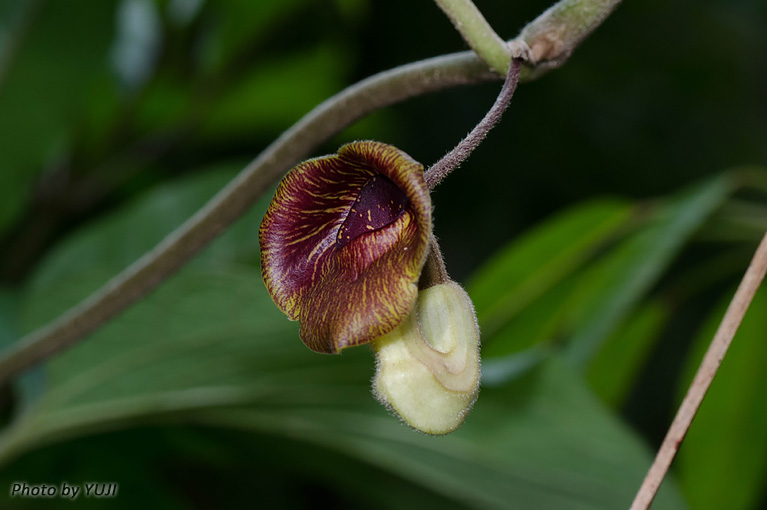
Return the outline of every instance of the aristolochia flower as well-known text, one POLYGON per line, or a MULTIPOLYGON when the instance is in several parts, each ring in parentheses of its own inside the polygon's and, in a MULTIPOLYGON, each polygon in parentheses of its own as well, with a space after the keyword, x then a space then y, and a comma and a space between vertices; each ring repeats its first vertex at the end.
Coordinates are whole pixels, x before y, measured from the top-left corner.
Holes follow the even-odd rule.
POLYGON ((262 223, 259 234, 262 272, 268 291, 279 308, 291 319, 301 321, 300 336, 308 347, 318 352, 335 353, 347 347, 367 343, 395 329, 410 313, 418 294, 417 282, 427 254, 432 228, 430 196, 423 175, 423 166, 395 147, 378 142, 364 141, 344 145, 337 154, 305 161, 290 171, 279 185, 262 223))

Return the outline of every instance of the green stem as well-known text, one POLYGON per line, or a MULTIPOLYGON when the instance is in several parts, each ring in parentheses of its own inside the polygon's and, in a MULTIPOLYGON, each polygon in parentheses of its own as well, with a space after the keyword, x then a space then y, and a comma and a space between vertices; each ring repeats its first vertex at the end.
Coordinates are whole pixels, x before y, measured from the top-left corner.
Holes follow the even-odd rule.
POLYGON ((506 76, 511 58, 511 53, 507 44, 493 29, 471 0, 435 0, 435 2, 449 18, 456 29, 467 43, 490 68, 501 76, 506 76))

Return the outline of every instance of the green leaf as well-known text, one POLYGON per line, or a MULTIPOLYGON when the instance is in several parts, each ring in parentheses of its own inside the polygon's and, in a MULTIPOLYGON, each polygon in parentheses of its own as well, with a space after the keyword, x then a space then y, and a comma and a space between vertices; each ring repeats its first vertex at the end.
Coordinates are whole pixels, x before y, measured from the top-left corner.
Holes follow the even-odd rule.
MULTIPOLYGON (((219 405, 269 397, 283 385, 286 389, 319 383, 308 370, 306 379, 290 384, 273 374, 288 366, 298 369, 315 359, 299 342, 286 342, 285 338, 297 338, 297 328, 278 311, 263 288, 259 272, 247 269, 202 272, 189 268, 158 289, 151 297, 132 308, 120 319, 109 324, 90 339, 51 361, 48 366, 49 390, 36 408, 56 416, 35 433, 41 436, 67 431, 80 425, 170 411, 175 407, 219 405)), ((72 302, 72 297, 81 294, 77 287, 91 288, 90 279, 101 280, 103 271, 77 274, 50 287, 51 294, 41 292, 32 296, 26 309, 25 321, 32 326, 51 315, 50 310, 72 302)), ((344 379, 344 369, 318 373, 322 381, 344 379)), ((320 357, 328 366, 335 367, 341 357, 320 357)), ((23 427, 23 435, 33 433, 35 426, 23 427)))
POLYGON ((5 57, 6 66, 4 79, 0 78, 0 232, 4 229, 20 211, 35 181, 49 163, 54 162, 66 152, 78 120, 82 117, 89 91, 100 77, 107 72, 108 54, 115 1, 66 0, 41 1, 31 7, 29 16, 22 16, 24 34, 16 36, 13 54, 5 57))
POLYGON ((553 340, 560 336, 563 322, 568 312, 569 298, 578 287, 582 279, 579 275, 568 275, 550 289, 526 306, 516 314, 494 334, 488 336, 483 329, 483 356, 488 359, 504 357, 532 348, 544 348, 553 340))
MULTIPOLYGON (((469 286, 476 303, 483 333, 483 353, 487 359, 485 375, 492 380, 507 380, 546 356, 545 350, 552 341, 573 339, 564 343, 572 360, 581 363, 580 356, 587 358, 598 354, 591 376, 596 389, 609 402, 616 403, 629 388, 634 375, 640 370, 665 319, 665 309, 637 310, 638 304, 672 261, 686 241, 727 196, 733 185, 728 174, 698 187, 634 220, 629 229, 626 220, 614 223, 613 229, 603 230, 603 238, 593 237, 605 248, 599 253, 580 252, 581 262, 576 267, 571 259, 559 256, 578 241, 552 228, 540 227, 541 235, 529 235, 533 242, 519 241, 520 249, 509 248, 509 258, 499 257, 482 271, 477 288, 469 286), (540 295, 516 302, 519 280, 532 282, 551 282, 548 286, 540 284, 540 295), (628 236, 612 246, 606 245, 610 232, 614 238, 619 227, 628 236), (498 322, 506 318, 506 323, 494 330, 491 320, 496 317, 498 322), (520 358, 509 355, 526 350, 530 350, 520 358), (564 260, 566 264, 551 264, 551 260, 564 260), (492 315, 492 306, 498 306, 498 315, 492 315), (550 241, 550 245, 535 241, 539 238, 550 241), (503 296, 507 287, 506 301, 495 296, 503 296), (514 305, 504 309, 501 304, 514 305)), ((598 207, 585 205, 583 219, 602 219, 598 207)), ((593 252, 599 244, 586 244, 593 252)), ((576 235, 584 230, 573 229, 570 235, 576 235)), ((550 225, 559 226, 555 220, 550 225)))
POLYGON ((582 301, 587 305, 581 313, 573 338, 568 342, 568 357, 578 365, 586 364, 657 281, 689 239, 734 189, 732 174, 725 174, 697 186, 660 208, 649 225, 626 241, 610 255, 608 260, 599 269, 601 283, 588 291, 592 296, 582 301))
MULTIPOLYGON (((93 281, 94 287, 89 289, 82 288, 84 298, 106 280, 137 260, 179 226, 229 182, 246 163, 236 162, 227 164, 221 164, 192 175, 159 186, 136 199, 131 206, 105 216, 71 235, 49 254, 28 285, 30 289, 46 288, 61 279, 96 267, 104 270, 102 282, 93 281)), ((268 203, 270 192, 262 200, 193 260, 191 264, 212 267, 228 266, 234 263, 252 263, 259 260, 258 231, 261 219, 268 203)))
POLYGON ((647 360, 654 345, 670 316, 669 305, 659 300, 653 300, 636 309, 614 333, 606 341, 591 361, 586 374, 590 385, 601 399, 612 407, 619 408, 638 376, 641 368, 647 360))
MULTIPOLYGON (((256 438, 281 437, 287 452, 305 443, 334 454, 347 472, 355 473, 354 464, 402 477, 430 493, 466 506, 489 508, 512 505, 521 509, 613 509, 627 506, 651 457, 635 436, 592 396, 578 374, 555 359, 539 365, 511 384, 485 388, 465 426, 455 435, 435 439, 404 427, 370 396, 370 381, 375 366, 370 351, 362 347, 337 356, 320 356, 306 349, 298 339, 297 328, 276 309, 264 289, 258 269, 247 266, 228 256, 213 264, 208 253, 89 338, 51 360, 46 366, 47 389, 4 433, 0 441, 0 460, 12 467, 25 459, 29 451, 110 430, 178 423, 241 430, 256 438)), ((26 328, 38 326, 100 284, 126 256, 154 243, 178 219, 169 212, 197 205, 225 178, 222 171, 179 182, 176 201, 170 186, 148 195, 129 208, 87 228, 59 248, 47 262, 25 296, 23 315, 26 328), (152 235, 140 236, 136 227, 154 221, 152 235), (97 247, 123 242, 123 249, 97 247), (75 264, 92 249, 86 264, 75 264)), ((686 508, 671 483, 657 502, 657 509, 686 508)), ((262 463, 279 464, 283 451, 275 448, 263 452, 262 463)), ((244 237, 230 240, 235 249, 250 251, 244 237)), ((319 474, 328 466, 318 460, 312 464, 319 474)))
MULTIPOLYGON (((464 428, 450 437, 434 438, 408 430, 373 400, 368 386, 374 363, 368 349, 356 349, 339 356, 319 356, 302 347, 296 327, 278 312, 261 286, 259 272, 247 269, 212 272, 190 267, 92 337, 48 363, 49 391, 7 431, 0 445, 0 459, 8 462, 33 448, 103 430, 160 422, 191 422, 277 436, 330 449, 363 464, 394 473, 443 496, 473 506, 493 508, 514 502, 517 509, 609 509, 627 506, 650 458, 638 439, 605 410, 572 371, 559 361, 548 362, 512 385, 486 388, 464 428)), ((77 285, 89 286, 83 273, 41 292, 28 302, 28 321, 49 315, 45 308, 58 308, 77 285)), ((657 503, 659 509, 685 508, 672 486, 657 503)))
MULTIPOLYGON (((370 378, 375 368, 371 354, 365 347, 336 356, 319 356, 306 349, 298 338, 296 324, 287 321, 267 296, 258 269, 242 262, 257 260, 257 227, 262 214, 255 212, 176 276, 86 340, 46 363, 45 390, 0 437, 0 461, 10 468, 26 459, 31 449, 43 449, 110 430, 195 423, 218 429, 237 429, 262 442, 278 436, 285 448, 265 450, 262 462, 277 466, 283 454, 307 444, 321 452, 331 452, 346 473, 368 468, 406 479, 441 501, 450 500, 464 506, 488 508, 509 506, 524 509, 607 509, 627 507, 651 458, 644 446, 587 390, 581 376, 557 359, 540 363, 512 383, 486 387, 463 429, 449 437, 433 438, 411 431, 386 412, 370 395, 370 378)), ((45 262, 24 296, 23 315, 25 329, 39 326, 86 295, 172 229, 217 190, 233 171, 222 169, 170 184, 144 196, 132 205, 81 230, 59 246, 45 262)), ((686 508, 671 482, 656 503, 658 509, 686 508)), ((311 464, 320 476, 327 465, 317 459, 311 464)))
MULTIPOLYGON (((199 501, 215 502, 215 508, 250 508, 254 506, 274 508, 307 508, 316 506, 319 493, 325 506, 331 501, 334 508, 396 508, 411 509, 436 508, 450 510, 466 508, 397 475, 353 460, 339 452, 302 441, 295 441, 278 436, 191 425, 163 425, 110 432, 67 442, 32 452, 12 465, 13 470, 0 471, 0 485, 7 487, 20 480, 66 480, 71 484, 81 484, 96 480, 116 480, 121 485, 117 498, 77 498, 77 509, 131 510, 138 508, 149 510, 190 509, 199 501)), ((10 498, 6 490, 0 493, 0 505, 5 508, 36 510, 39 498, 29 506, 19 506, 20 498, 10 498)))
POLYGON ((205 72, 212 74, 220 73, 231 64, 242 51, 250 51, 274 31, 290 29, 290 18, 300 12, 311 3, 306 0, 260 0, 256 2, 249 0, 219 0, 209 4, 207 16, 211 24, 204 38, 201 59, 205 72))
MULTIPOLYGON (((764 496, 764 481, 767 471, 767 403, 764 390, 767 386, 767 372, 764 368, 767 358, 767 343, 764 336, 767 331, 767 290, 763 287, 757 294, 749 309, 680 449, 676 465, 681 485, 694 508, 702 510, 714 509, 742 510, 755 508, 764 496)), ((695 341, 679 385, 680 398, 686 391, 723 316, 732 294, 728 293, 723 301, 715 307, 695 341)))
MULTIPOLYGON (((390 421, 361 413, 288 407, 278 410, 225 410, 209 413, 203 419, 212 424, 262 432, 278 428, 281 435, 326 446, 359 458, 363 462, 396 472, 436 492, 449 496, 473 508, 513 508, 521 510, 623 508, 628 506, 649 460, 641 444, 625 429, 606 415, 598 403, 577 381, 577 376, 562 363, 554 361, 543 366, 510 387, 485 389, 472 415, 462 429, 448 437, 436 438, 415 434, 402 427, 391 427, 390 421)), ((687 508, 670 482, 656 501, 654 508, 687 508)))
POLYGON ((260 129, 284 129, 323 101, 343 88, 343 74, 346 69, 344 50, 336 46, 326 44, 315 47, 311 51, 283 56, 276 60, 264 62, 247 75, 241 78, 213 108, 201 127, 201 137, 216 138, 239 136, 260 129))
MULTIPOLYGON (((510 243, 480 268, 469 283, 468 288, 476 309, 483 335, 490 338, 505 325, 510 324, 519 313, 568 276, 572 274, 590 258, 598 248, 625 226, 631 215, 632 209, 628 203, 615 200, 597 200, 576 206, 563 212, 510 243)), ((505 342, 497 354, 519 350, 518 346, 505 342)))
POLYGON ((168 450, 168 432, 152 433, 146 429, 138 429, 111 435, 104 434, 60 444, 32 452, 13 464, 12 469, 0 470, 0 484, 10 490, 0 491, 0 505, 3 509, 16 510, 32 510, 70 506, 71 497, 56 496, 43 503, 40 498, 10 496, 11 484, 25 481, 30 484, 44 483, 59 488, 64 481, 70 486, 79 486, 81 491, 73 503, 78 509, 93 510, 132 510, 138 508, 149 510, 157 509, 178 510, 189 509, 189 493, 177 490, 167 484, 165 471, 184 454, 177 449, 164 455, 163 449, 168 450), (96 481, 106 481, 120 484, 117 497, 109 498, 84 497, 83 485, 96 481))

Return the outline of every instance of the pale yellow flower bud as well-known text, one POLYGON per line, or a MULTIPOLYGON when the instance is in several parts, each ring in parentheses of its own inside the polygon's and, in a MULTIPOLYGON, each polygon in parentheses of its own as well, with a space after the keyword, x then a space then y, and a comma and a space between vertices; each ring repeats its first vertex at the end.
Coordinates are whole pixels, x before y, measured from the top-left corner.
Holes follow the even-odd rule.
POLYGON ((438 435, 452 432, 460 426, 472 406, 478 391, 480 371, 479 346, 479 331, 472 303, 467 293, 456 282, 446 282, 420 291, 415 306, 408 316, 395 330, 375 340, 372 344, 377 352, 377 371, 374 382, 374 390, 380 401, 391 408, 409 425, 426 433, 438 435))

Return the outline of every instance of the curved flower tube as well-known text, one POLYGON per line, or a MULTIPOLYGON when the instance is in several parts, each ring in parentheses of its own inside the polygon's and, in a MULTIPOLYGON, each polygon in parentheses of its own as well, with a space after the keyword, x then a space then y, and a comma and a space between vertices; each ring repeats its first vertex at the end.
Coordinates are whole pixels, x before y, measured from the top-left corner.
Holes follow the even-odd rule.
POLYGON ((395 147, 374 141, 348 143, 339 149, 338 154, 305 161, 290 171, 281 182, 263 220, 259 233, 262 273, 267 288, 277 306, 292 320, 300 320, 300 338, 313 351, 335 354, 344 348, 369 342, 395 329, 408 315, 418 295, 417 283, 427 255, 432 228, 430 195, 423 176, 423 166, 395 147))

